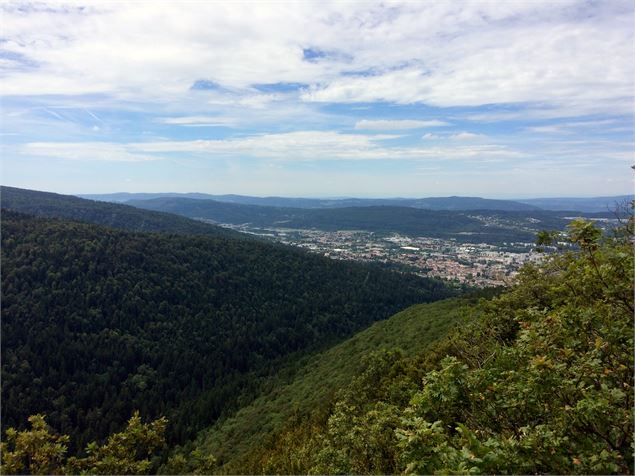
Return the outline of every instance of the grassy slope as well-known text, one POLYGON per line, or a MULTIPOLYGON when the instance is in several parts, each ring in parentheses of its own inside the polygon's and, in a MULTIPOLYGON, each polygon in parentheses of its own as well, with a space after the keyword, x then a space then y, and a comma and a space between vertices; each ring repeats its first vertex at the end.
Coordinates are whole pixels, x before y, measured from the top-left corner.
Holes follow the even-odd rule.
POLYGON ((429 345, 445 335, 451 327, 462 320, 469 300, 456 298, 428 304, 414 305, 386 320, 374 324, 369 328, 325 352, 307 359, 289 383, 284 383, 284 377, 279 378, 277 384, 273 382, 271 390, 230 418, 201 433, 195 445, 208 454, 213 454, 223 466, 222 471, 232 473, 240 468, 243 458, 259 448, 264 440, 283 428, 294 415, 303 415, 321 405, 328 405, 339 389, 345 387, 361 369, 364 356, 378 349, 398 347, 407 355, 421 352, 429 345))

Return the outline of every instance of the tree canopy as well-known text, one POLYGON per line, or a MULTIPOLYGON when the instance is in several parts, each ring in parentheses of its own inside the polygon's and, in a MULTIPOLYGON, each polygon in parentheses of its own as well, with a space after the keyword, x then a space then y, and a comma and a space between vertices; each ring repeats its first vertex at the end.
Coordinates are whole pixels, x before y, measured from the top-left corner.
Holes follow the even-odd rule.
POLYGON ((269 447, 252 458, 246 470, 270 473, 361 474, 498 474, 633 474, 633 267, 632 220, 607 237, 589 222, 575 221, 569 227, 568 238, 576 248, 555 255, 542 264, 526 266, 509 292, 475 307, 472 319, 420 355, 408 358, 392 351, 379 352, 367 361, 366 369, 341 391, 326 414, 317 414, 288 426, 269 447))
POLYGON ((63 474, 148 474, 157 468, 157 453, 165 447, 165 432, 167 421, 164 417, 149 423, 143 423, 137 411, 128 421, 125 430, 111 435, 103 445, 93 442, 87 445, 84 457, 68 456, 69 435, 59 435, 46 423, 44 414, 37 414, 29 417, 30 429, 18 431, 13 428, 7 429, 5 441, 0 444, 0 469, 2 474, 40 474, 44 475, 63 474))
POLYGON ((172 421, 167 434, 171 442, 181 442, 259 393, 261 384, 285 362, 326 347, 411 304, 443 298, 454 293, 439 281, 385 271, 374 267, 335 261, 292 248, 252 241, 198 236, 132 233, 60 220, 42 219, 4 211, 2 218, 2 425, 23 428, 30 414, 45 413, 53 426, 72 436, 71 449, 83 448, 89 441, 105 437, 123 424, 135 408, 146 418, 168 417, 172 421))

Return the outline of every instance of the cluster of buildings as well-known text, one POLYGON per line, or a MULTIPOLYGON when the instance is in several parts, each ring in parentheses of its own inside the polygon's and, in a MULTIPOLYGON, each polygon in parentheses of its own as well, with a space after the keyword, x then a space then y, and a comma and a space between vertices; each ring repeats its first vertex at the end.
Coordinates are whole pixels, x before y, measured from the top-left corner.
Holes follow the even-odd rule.
POLYGON ((324 231, 312 229, 254 228, 247 225, 223 225, 236 230, 257 235, 286 244, 304 248, 334 259, 363 261, 381 263, 392 268, 415 273, 422 276, 436 277, 458 283, 484 287, 508 284, 524 263, 541 260, 543 255, 533 251, 534 243, 516 243, 498 246, 482 243, 462 243, 455 240, 423 237, 410 237, 394 233, 388 235, 356 230, 346 231, 324 231))

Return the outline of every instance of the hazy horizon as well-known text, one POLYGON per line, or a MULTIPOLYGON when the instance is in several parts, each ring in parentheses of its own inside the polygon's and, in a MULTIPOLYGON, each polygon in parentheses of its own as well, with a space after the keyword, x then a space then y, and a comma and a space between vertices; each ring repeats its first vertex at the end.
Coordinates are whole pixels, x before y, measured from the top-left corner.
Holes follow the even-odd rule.
POLYGON ((60 192, 55 190, 41 189, 36 189, 8 184, 1 184, 4 186, 57 194, 77 196, 85 196, 100 195, 104 196, 122 194, 177 194, 181 195, 196 194, 221 196, 222 195, 231 195, 261 198, 281 198, 300 199, 304 198, 309 199, 335 200, 354 199, 411 199, 434 198, 447 198, 451 197, 466 198, 480 198, 494 200, 512 200, 572 199, 615 198, 627 195, 635 195, 635 192, 621 194, 603 195, 574 195, 558 196, 554 195, 544 196, 497 196, 450 194, 446 195, 393 195, 395 196, 387 195, 383 196, 379 195, 358 196, 348 195, 333 196, 325 195, 259 195, 247 193, 218 193, 192 190, 183 192, 179 192, 167 190, 151 191, 136 191, 84 192, 60 192))
POLYGON ((404 2, 324 3, 78 2, 2 3, 3 36, 0 59, 3 81, 1 133, 2 181, 17 187, 71 194, 132 192, 237 194, 254 196, 379 198, 390 197, 474 196, 501 199, 616 196, 633 193, 634 133, 634 5, 630 2, 404 2))

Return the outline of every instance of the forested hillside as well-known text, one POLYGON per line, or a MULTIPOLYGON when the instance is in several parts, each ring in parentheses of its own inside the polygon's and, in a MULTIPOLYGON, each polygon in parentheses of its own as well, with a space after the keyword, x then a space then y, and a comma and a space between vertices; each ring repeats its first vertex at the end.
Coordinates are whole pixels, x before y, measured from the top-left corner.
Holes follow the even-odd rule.
POLYGON ((590 223, 574 222, 569 235, 580 251, 564 253, 539 266, 526 266, 511 291, 473 308, 474 316, 435 345, 411 358, 395 352, 378 352, 352 382, 343 388, 327 412, 319 411, 299 421, 290 421, 286 431, 270 442, 269 447, 249 456, 240 472, 335 474, 457 473, 462 474, 633 474, 633 282, 632 227, 605 239, 590 223))
POLYGON ((278 370, 284 361, 319 350, 409 305, 443 298, 453 294, 441 282, 350 263, 337 262, 295 249, 252 241, 210 237, 134 233, 54 219, 43 219, 4 211, 2 215, 2 425, 23 428, 29 415, 42 412, 57 430, 70 434, 74 449, 121 428, 136 408, 144 418, 169 417, 168 437, 172 443, 181 441, 256 395, 262 379, 278 370))
POLYGON ((181 468, 172 467, 171 471, 187 472, 196 468, 191 456, 192 452, 214 455, 218 466, 215 470, 231 474, 243 472, 257 473, 262 470, 259 459, 265 447, 274 443, 287 426, 300 422, 313 412, 320 414, 327 411, 337 392, 344 387, 361 371, 372 354, 378 350, 398 348, 401 355, 415 355, 442 337, 454 326, 462 322, 477 299, 473 298, 453 298, 432 303, 415 305, 358 333, 353 337, 317 355, 308 357, 298 364, 299 369, 294 372, 290 381, 285 380, 286 371, 268 383, 270 390, 231 417, 222 421, 200 434, 196 442, 177 451, 173 459, 184 458, 181 468))
POLYGON ((226 236, 238 238, 245 236, 223 228, 171 214, 141 209, 126 205, 102 202, 78 198, 74 196, 22 189, 4 186, 0 186, 0 202, 3 209, 44 217, 55 217, 96 224, 131 231, 154 232, 219 236, 226 236))
MULTIPOLYGON (((362 474, 431 473, 492 474, 633 474, 633 269, 632 221, 607 237, 588 222, 576 221, 570 226, 569 237, 576 249, 556 254, 541 265, 526 265, 512 288, 497 297, 474 304, 464 300, 451 300, 410 308, 319 355, 289 361, 267 380, 269 390, 251 404, 242 401, 242 410, 202 433, 195 442, 160 453, 162 420, 144 426, 133 418, 124 432, 113 435, 102 447, 94 446, 87 458, 62 458, 67 439, 51 435, 36 416, 33 432, 8 433, 10 447, 3 457, 4 467, 24 467, 14 458, 36 453, 65 471, 89 470, 100 474, 127 465, 134 473, 159 469, 168 473, 362 474), (19 436, 59 443, 47 453, 16 443, 19 436)), ((65 232, 100 245, 94 231, 117 243, 117 236, 139 240, 147 237, 62 222, 40 220, 9 214, 10 233, 23 229, 24 248, 9 240, 8 247, 21 256, 36 256, 49 235, 68 245, 65 232)), ((156 374, 140 368, 126 379, 126 388, 146 390, 161 384, 160 366, 156 374)), ((80 367, 89 359, 92 371, 109 358, 93 343, 90 354, 73 354, 76 360, 59 364, 60 373, 71 364, 80 367)), ((34 336, 62 321, 54 312, 45 319, 30 321, 34 336)), ((11 383, 38 385, 49 378, 22 374, 11 383)), ((3 355, 3 372, 10 377, 18 361, 13 354, 3 355)), ((44 367, 42 361, 24 359, 19 370, 44 367)), ((20 348, 22 357, 44 342, 41 338, 20 348)), ((551 244, 556 234, 541 233, 540 244, 551 244)), ((102 386, 111 369, 93 374, 102 386)), ((187 357, 200 358, 197 340, 187 357)), ((158 340, 162 351, 171 349, 169 341, 158 340)), ((180 238, 184 240, 215 242, 207 238, 180 238)), ((171 329, 171 340, 184 335, 171 329)), ((91 332, 82 332, 82 339, 91 340, 91 332)), ((137 337, 132 332, 127 341, 134 344, 137 337)), ((126 358, 121 346, 116 358, 126 358)), ((7 349, 3 328, 3 353, 7 349)), ((59 292, 50 293, 59 303, 59 292)), ((105 335, 118 336, 111 328, 105 335)), ((10 327, 12 337, 21 334, 10 327)), ((55 257, 50 249, 44 256, 55 257)))
MULTIPOLYGON (((413 307, 310 360, 289 385, 283 385, 240 411, 235 417, 201 434, 196 443, 179 449, 164 468, 167 472, 196 471, 199 455, 216 455, 215 472, 245 474, 436 474, 598 474, 633 474, 633 258, 631 250, 632 229, 623 228, 606 238, 591 223, 573 222, 568 236, 579 249, 556 255, 540 266, 526 266, 513 287, 499 297, 466 307, 458 300, 413 307), (443 337, 452 323, 462 323, 443 337)), ((540 242, 547 244, 552 237, 542 233, 540 242)))

